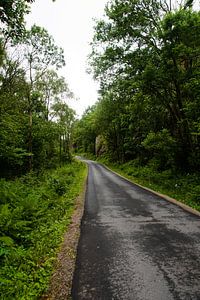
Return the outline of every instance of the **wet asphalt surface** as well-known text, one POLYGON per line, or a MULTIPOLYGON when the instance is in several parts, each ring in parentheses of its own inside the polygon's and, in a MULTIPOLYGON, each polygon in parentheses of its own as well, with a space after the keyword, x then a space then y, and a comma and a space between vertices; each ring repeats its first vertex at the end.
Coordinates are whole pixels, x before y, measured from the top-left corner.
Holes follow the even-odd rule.
POLYGON ((84 215, 82 221, 78 252, 72 290, 72 299, 115 300, 158 300, 185 299, 200 300, 200 218, 185 211, 181 208, 131 183, 111 172, 99 164, 88 160, 89 172, 84 215))

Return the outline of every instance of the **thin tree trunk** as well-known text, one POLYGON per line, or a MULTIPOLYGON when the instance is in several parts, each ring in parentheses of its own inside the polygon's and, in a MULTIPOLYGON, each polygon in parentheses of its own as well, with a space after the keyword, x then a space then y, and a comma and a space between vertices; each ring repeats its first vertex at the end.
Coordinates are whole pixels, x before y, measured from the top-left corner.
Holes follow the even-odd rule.
POLYGON ((33 167, 33 155, 32 150, 33 152, 32 146, 33 142, 32 131, 32 112, 30 109, 29 114, 29 134, 28 143, 29 159, 29 171, 32 171, 33 167))
POLYGON ((61 165, 61 161, 62 161, 61 157, 62 153, 62 138, 60 134, 59 140, 59 144, 60 142, 59 147, 59 153, 60 167, 61 165))
POLYGON ((32 126, 33 122, 32 115, 32 105, 31 92, 33 88, 32 70, 32 60, 31 57, 29 63, 29 67, 30 85, 28 97, 29 109, 29 133, 28 142, 29 160, 29 172, 32 171, 33 167, 33 152, 32 154, 33 148, 33 141, 32 126))

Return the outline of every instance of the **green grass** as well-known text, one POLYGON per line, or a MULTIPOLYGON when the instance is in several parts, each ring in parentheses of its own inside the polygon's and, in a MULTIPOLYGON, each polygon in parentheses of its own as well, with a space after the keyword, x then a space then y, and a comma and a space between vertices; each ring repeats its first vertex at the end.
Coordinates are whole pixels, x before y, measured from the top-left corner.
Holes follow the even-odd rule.
POLYGON ((154 166, 141 166, 136 163, 138 162, 131 161, 127 163, 123 164, 110 163, 107 159, 100 159, 99 161, 106 165, 110 168, 115 171, 134 182, 149 188, 153 190, 169 196, 199 211, 200 211, 200 174, 196 173, 190 174, 178 174, 170 170, 159 172, 152 167, 154 166))
POLYGON ((29 174, 19 179, 12 181, 0 180, 0 285, 0 299, 38 299, 47 288, 48 284, 53 268, 54 262, 65 232, 71 220, 71 216, 74 209, 74 201, 82 190, 87 171, 85 165, 80 162, 72 162, 72 163, 51 171, 47 171, 37 177, 33 174, 29 174))

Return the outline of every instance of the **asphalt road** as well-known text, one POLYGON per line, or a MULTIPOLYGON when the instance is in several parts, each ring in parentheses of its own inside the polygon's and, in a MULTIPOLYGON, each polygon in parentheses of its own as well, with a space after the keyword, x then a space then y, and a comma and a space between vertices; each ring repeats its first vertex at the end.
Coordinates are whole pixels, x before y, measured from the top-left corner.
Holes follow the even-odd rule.
POLYGON ((91 161, 87 161, 89 165, 89 173, 84 216, 82 220, 81 233, 72 290, 72 299, 115 300, 147 300, 200 299, 200 218, 185 211, 181 208, 131 183, 111 172, 97 163, 91 161))

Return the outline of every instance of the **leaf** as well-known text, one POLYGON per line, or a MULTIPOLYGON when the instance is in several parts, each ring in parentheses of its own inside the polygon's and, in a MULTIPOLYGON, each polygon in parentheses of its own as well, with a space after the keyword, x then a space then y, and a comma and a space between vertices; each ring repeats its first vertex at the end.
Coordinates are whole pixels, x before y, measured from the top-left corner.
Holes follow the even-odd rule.
POLYGON ((13 239, 8 236, 1 236, 0 238, 0 242, 1 242, 7 246, 9 246, 9 247, 14 245, 14 243, 13 239))

